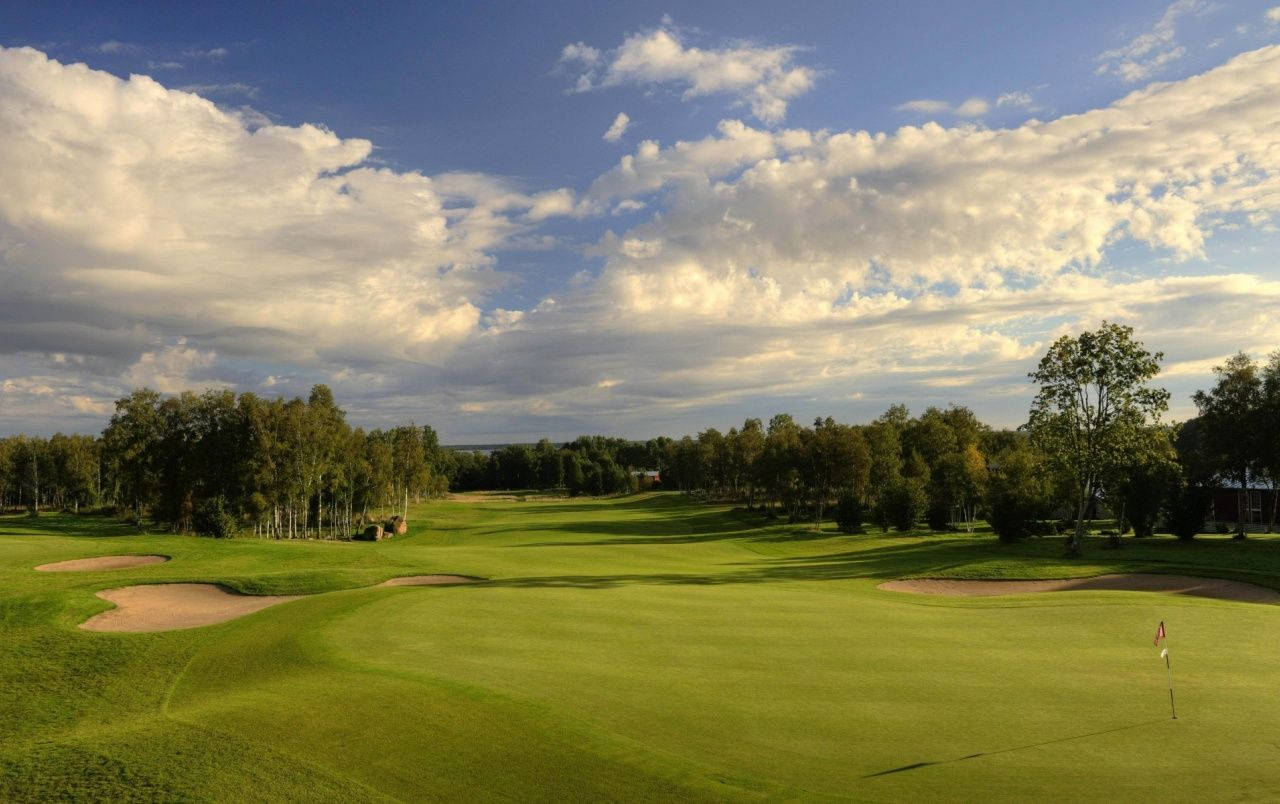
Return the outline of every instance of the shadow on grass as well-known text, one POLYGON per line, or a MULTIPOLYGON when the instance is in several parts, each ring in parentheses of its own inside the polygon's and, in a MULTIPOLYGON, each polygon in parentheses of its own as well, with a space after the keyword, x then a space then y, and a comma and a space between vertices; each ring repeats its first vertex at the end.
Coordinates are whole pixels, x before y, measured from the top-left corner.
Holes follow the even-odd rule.
POLYGON ((921 573, 938 572, 965 564, 979 556, 971 554, 956 555, 940 551, 941 544, 934 540, 896 544, 822 555, 775 558, 724 566, 743 568, 714 573, 668 573, 535 576, 490 580, 483 585, 519 588, 541 588, 545 587, 601 589, 628 585, 661 584, 713 585, 786 581, 831 580, 898 577, 903 572, 921 573))
MULTIPOLYGON (((524 588, 556 587, 601 589, 630 585, 716 585, 752 583, 864 579, 885 580, 906 577, 956 577, 956 569, 982 566, 981 577, 1023 578, 1087 576, 1111 572, 1160 572, 1245 581, 1280 590, 1280 551, 1270 550, 1252 567, 1238 555, 1224 555, 1208 550, 1196 556, 1200 561, 1188 561, 1175 544, 1169 542, 1170 554, 1158 555, 1165 551, 1135 551, 1127 556, 1095 547, 1084 562, 1061 558, 1062 539, 1046 539, 1037 544, 1011 544, 962 536, 919 538, 905 535, 883 545, 884 537, 877 538, 875 547, 859 538, 830 534, 833 547, 849 548, 835 552, 758 558, 718 564, 720 571, 536 576, 491 580, 485 585, 524 588)), ((758 530, 671 537, 605 540, 604 544, 681 544, 722 539, 740 539, 747 544, 754 541, 791 541, 771 533, 762 536, 758 530)), ((594 544, 586 541, 565 543, 577 545, 594 544)))
POLYGON ((43 513, 37 517, 20 514, 0 516, 0 536, 21 536, 42 535, 93 538, 146 535, 134 525, 110 517, 87 514, 67 514, 57 513, 43 513))
POLYGON ((1141 728, 1172 721, 1168 719, 1159 719, 1134 724, 1048 740, 1030 744, 1008 748, 976 753, 948 760, 928 761, 919 762, 865 775, 860 778, 867 779, 895 774, 926 767, 950 764, 967 760, 1008 753, 1102 735, 1141 728))

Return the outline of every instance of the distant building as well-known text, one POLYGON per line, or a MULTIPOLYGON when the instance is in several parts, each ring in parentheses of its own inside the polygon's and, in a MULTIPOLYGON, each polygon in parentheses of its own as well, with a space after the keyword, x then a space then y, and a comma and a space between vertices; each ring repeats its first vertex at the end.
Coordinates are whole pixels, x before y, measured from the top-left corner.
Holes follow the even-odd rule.
POLYGON ((1223 485, 1215 488, 1208 516, 1209 527, 1222 526, 1234 530, 1238 521, 1242 518, 1246 531, 1263 532, 1272 521, 1276 500, 1276 491, 1266 488, 1250 488, 1244 499, 1243 512, 1240 503, 1241 494, 1239 485, 1223 485))
POLYGON ((637 485, 642 489, 653 489, 662 487, 662 483, 659 470, 641 470, 631 473, 637 482, 637 485))

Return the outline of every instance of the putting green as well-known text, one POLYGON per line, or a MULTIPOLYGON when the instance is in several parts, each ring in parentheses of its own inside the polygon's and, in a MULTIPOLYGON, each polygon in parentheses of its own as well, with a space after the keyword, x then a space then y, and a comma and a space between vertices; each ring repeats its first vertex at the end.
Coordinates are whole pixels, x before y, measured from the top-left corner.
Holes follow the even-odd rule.
POLYGON ((84 517, 0 518, 0 723, 0 800, 48 796, 228 799, 753 799, 758 798, 1264 800, 1280 797, 1277 607, 1145 592, 1096 591, 981 598, 915 596, 878 590, 875 585, 899 577, 1040 578, 1150 571, 1238 578, 1280 589, 1280 541, 1208 539, 1188 545, 1160 538, 1108 552, 1095 541, 1081 564, 1057 559, 1058 541, 1002 546, 988 535, 823 535, 664 494, 600 501, 430 503, 411 513, 417 529, 406 538, 374 544, 290 543, 130 535, 127 529, 84 517), (87 633, 75 626, 108 606, 93 593, 128 583, 220 583, 246 593, 319 594, 206 628, 151 634, 87 633), (33 572, 30 567, 96 552, 163 553, 172 562, 102 575, 33 572), (1165 670, 1151 641, 1160 619, 1168 628, 1181 718, 1169 720, 1165 670), (425 588, 375 586, 390 578, 443 573, 489 578, 485 583, 425 588))

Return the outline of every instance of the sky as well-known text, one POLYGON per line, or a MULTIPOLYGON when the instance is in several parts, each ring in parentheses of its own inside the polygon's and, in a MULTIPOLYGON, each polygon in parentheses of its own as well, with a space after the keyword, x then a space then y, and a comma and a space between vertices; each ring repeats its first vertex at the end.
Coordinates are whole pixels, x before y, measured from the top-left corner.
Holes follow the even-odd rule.
POLYGON ((142 385, 167 393, 220 387, 290 397, 325 382, 357 425, 433 424, 447 444, 522 441, 598 432, 638 438, 689 433, 782 412, 866 422, 899 401, 917 413, 930 405, 966 404, 995 426, 1021 425, 1034 391, 1026 376, 1053 340, 1111 320, 1131 325, 1149 349, 1161 352, 1173 419, 1192 416, 1191 393, 1212 383, 1212 368, 1240 349, 1260 359, 1280 344, 1280 6, 1265 2, 804 2, 380 4, 146 3, 9 3, 0 8, 0 433, 99 432, 119 397, 142 385))

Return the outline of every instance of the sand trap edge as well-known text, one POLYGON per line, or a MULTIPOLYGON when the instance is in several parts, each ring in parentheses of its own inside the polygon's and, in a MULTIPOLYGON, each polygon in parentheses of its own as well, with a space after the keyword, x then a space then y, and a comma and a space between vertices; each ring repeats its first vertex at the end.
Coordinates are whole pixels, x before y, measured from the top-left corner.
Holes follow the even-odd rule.
POLYGON ((1018 595, 1068 591, 1123 591, 1168 593, 1240 602, 1280 604, 1280 591, 1249 582, 1207 577, 1150 573, 1130 573, 1126 574, 1109 574, 1085 578, 1035 580, 927 578, 892 580, 878 584, 877 589, 890 591, 938 596, 989 596, 1018 595))
POLYGON ((36 566, 34 570, 44 572, 86 572, 119 570, 164 563, 171 560, 171 556, 154 554, 150 555, 127 555, 113 555, 74 559, 48 563, 36 566))
MULTIPOLYGON (((275 605, 314 595, 247 595, 220 584, 188 582, 137 584, 98 591, 95 596, 114 604, 114 608, 95 614, 79 624, 79 628, 87 631, 121 633, 150 633, 201 627, 218 624, 252 614, 275 605)), ((376 586, 447 586, 480 583, 489 579, 472 576, 434 574, 406 576, 390 579, 376 586)))
POLYGON ((220 584, 204 583, 154 583, 133 585, 97 591, 96 596, 114 604, 114 608, 93 615, 78 625, 81 630, 106 632, 146 633, 186 629, 218 624, 245 616, 275 605, 300 599, 309 595, 244 595, 220 584))

